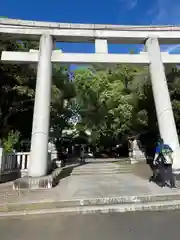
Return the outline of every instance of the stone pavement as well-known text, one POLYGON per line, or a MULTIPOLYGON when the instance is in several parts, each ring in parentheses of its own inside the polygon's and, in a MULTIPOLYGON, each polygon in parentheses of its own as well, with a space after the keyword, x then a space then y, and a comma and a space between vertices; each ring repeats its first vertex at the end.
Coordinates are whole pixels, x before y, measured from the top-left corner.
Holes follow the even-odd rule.
POLYGON ((179 226, 180 218, 180 211, 166 211, 164 212, 142 212, 120 213, 84 215, 65 215, 54 214, 29 216, 5 218, 5 219, 0 218, 0 239, 3 240, 58 240, 118 240, 161 240, 159 239, 168 240, 172 239, 175 240, 180 240, 180 230, 179 226))
MULTIPOLYGON (((103 200, 100 204, 104 203, 108 204, 113 202, 112 199, 116 199, 116 203, 121 203, 123 197, 124 202, 126 197, 126 203, 130 201, 131 203, 135 202, 134 197, 151 196, 162 196, 167 195, 178 196, 176 200, 180 200, 180 189, 160 188, 154 183, 148 183, 148 175, 146 179, 141 177, 139 173, 134 170, 134 167, 130 167, 132 171, 127 170, 127 174, 124 170, 127 169, 127 165, 111 163, 96 163, 73 168, 68 172, 68 176, 64 175, 57 186, 53 189, 35 190, 28 190, 12 191, 12 183, 0 184, 0 212, 4 212, 9 211, 9 206, 11 211, 13 211, 17 208, 11 208, 15 203, 17 207, 19 203, 20 204, 28 204, 32 206, 32 203, 45 204, 43 203, 63 202, 64 200, 63 206, 68 207, 72 202, 77 200, 76 205, 77 207, 77 201, 80 205, 85 205, 86 200, 92 200, 92 202, 89 201, 88 204, 94 205, 99 204, 99 198, 103 200), (83 168, 86 174, 87 168, 91 169, 93 172, 93 168, 98 169, 102 172, 102 169, 111 169, 113 173, 113 170, 119 168, 124 168, 123 173, 99 174, 97 169, 97 174, 89 175, 83 174, 83 168), (77 168, 81 169, 81 175, 72 175, 73 171, 77 171, 77 168), (93 198, 94 199, 98 200, 93 202, 93 198)), ((57 207, 55 204, 55 208, 57 207)))
MULTIPOLYGON (((94 175, 77 175, 72 175, 62 178, 59 183, 56 187, 51 189, 35 190, 28 190, 12 191, 12 182, 0 184, 0 203, 15 202, 23 201, 58 200, 62 200, 81 199, 103 197, 131 196, 149 194, 159 194, 172 193, 172 190, 168 188, 163 189, 158 187, 155 183, 148 184, 148 175, 146 180, 132 172, 129 172, 121 174, 108 174, 102 175, 98 173, 94 175)), ((106 168, 114 167, 122 168, 122 165, 117 166, 113 163, 106 163, 102 165, 106 168)), ((88 169, 95 166, 100 172, 102 168, 101 164, 89 164, 88 169)), ((77 167, 79 169, 87 169, 86 165, 77 167)), ((173 192, 180 193, 180 189, 174 189, 173 192)), ((76 170, 76 167, 72 172, 76 170)))

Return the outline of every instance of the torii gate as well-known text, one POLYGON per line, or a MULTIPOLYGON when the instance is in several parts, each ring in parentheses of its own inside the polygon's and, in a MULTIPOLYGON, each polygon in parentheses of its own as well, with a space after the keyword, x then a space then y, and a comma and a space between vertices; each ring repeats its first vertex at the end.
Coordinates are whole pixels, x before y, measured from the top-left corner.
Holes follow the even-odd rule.
POLYGON ((40 40, 39 52, 34 51, 26 52, 13 52, 3 51, 1 57, 1 61, 5 63, 38 63, 34 111, 33 121, 30 162, 28 172, 29 176, 34 177, 39 177, 47 175, 47 154, 49 127, 50 104, 51 96, 51 85, 52 63, 112 63, 127 63, 149 65, 153 93, 157 116, 158 123, 160 134, 164 141, 172 147, 175 154, 173 167, 177 172, 180 168, 180 150, 177 132, 165 74, 164 68, 164 64, 176 64, 180 63, 180 55, 170 55, 167 53, 161 53, 159 44, 176 44, 180 43, 180 27, 172 26, 125 26, 109 25, 87 24, 72 24, 28 21, 8 19, 0 19, 0 37, 7 38, 40 40), (67 53, 63 53, 53 50, 54 41, 77 42, 95 42, 95 53, 91 54, 67 53), (146 52, 138 54, 108 54, 108 43, 145 44, 146 52))

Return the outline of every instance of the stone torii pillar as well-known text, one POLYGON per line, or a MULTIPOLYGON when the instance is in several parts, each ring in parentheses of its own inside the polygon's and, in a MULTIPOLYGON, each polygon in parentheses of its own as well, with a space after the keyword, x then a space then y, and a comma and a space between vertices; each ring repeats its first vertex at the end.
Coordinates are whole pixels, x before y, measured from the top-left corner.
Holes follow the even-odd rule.
POLYGON ((173 168, 175 172, 179 172, 180 168, 180 150, 178 137, 174 118, 168 87, 163 63, 159 44, 158 39, 155 37, 149 37, 146 41, 145 46, 146 44, 146 50, 149 56, 150 63, 149 67, 151 78, 152 88, 154 99, 159 129, 160 134, 165 143, 170 145, 172 148, 174 152, 174 159, 173 168))
POLYGON ((48 155, 48 140, 49 130, 50 112, 51 90, 52 66, 51 59, 53 47, 53 40, 52 36, 48 35, 42 35, 40 39, 39 54, 39 60, 37 70, 37 78, 36 85, 35 100, 34 107, 33 122, 32 131, 31 144, 30 163, 29 161, 28 175, 32 177, 39 177, 47 175, 48 155))

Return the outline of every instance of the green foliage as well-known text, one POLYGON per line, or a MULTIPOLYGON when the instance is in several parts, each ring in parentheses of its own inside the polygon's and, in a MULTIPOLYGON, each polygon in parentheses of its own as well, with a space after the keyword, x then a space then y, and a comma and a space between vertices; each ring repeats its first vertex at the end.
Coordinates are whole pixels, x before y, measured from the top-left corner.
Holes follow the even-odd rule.
MULTIPOLYGON (((36 77, 37 67, 33 65, 29 64, 17 65, 19 64, 1 64, 0 67, 0 132, 0 139, 7 139, 9 133, 12 128, 18 130, 21 134, 21 140, 25 140, 29 141, 31 136, 32 122, 33 110, 35 93, 36 77)), ((51 125, 59 138, 61 137, 61 133, 64 128, 68 126, 68 122, 72 115, 71 104, 71 100, 74 96, 75 92, 73 83, 69 82, 68 78, 67 69, 66 67, 60 67, 56 65, 53 68, 52 90, 51 113, 51 125)), ((12 40, 4 41, 0 40, 0 54, 2 50, 15 51, 29 51, 29 49, 38 49, 38 43, 30 41, 16 41, 12 40)))
POLYGON ((118 65, 116 67, 103 70, 96 66, 92 69, 82 70, 78 70, 75 75, 76 98, 76 102, 79 109, 79 113, 81 117, 81 123, 85 129, 90 129, 92 133, 91 140, 96 142, 100 141, 104 141, 103 138, 116 139, 117 140, 130 131, 132 123, 132 119, 135 107, 134 100, 134 95, 130 92, 128 88, 128 84, 132 82, 134 74, 137 72, 137 69, 131 68, 127 66, 123 65, 124 66, 118 65))
POLYGON ((178 69, 172 69, 168 75, 167 76, 168 83, 169 87, 169 89, 171 96, 172 105, 174 113, 176 124, 179 137, 180 135, 180 69, 176 68, 178 69))
POLYGON ((8 139, 3 139, 3 147, 6 153, 7 152, 12 152, 15 147, 19 141, 20 137, 20 132, 11 130, 8 135, 7 138, 8 139))

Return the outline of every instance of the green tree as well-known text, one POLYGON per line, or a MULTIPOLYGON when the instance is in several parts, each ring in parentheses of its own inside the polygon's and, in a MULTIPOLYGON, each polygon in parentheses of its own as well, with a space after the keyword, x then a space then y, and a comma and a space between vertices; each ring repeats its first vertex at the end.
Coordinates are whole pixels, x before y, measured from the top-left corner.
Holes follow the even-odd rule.
POLYGON ((80 70, 76 72, 75 77, 76 96, 77 104, 79 108, 79 113, 81 117, 81 123, 85 129, 90 129, 92 133, 92 138, 96 141, 102 141, 106 139, 116 140, 121 137, 128 132, 131 127, 131 120, 133 112, 134 106, 133 99, 133 95, 127 92, 127 83, 132 80, 133 73, 136 72, 134 69, 129 68, 129 72, 127 66, 117 66, 113 69, 99 70, 93 69, 80 70))
MULTIPOLYGON (((37 66, 29 64, 25 64, 21 65, 17 64, 1 64, 0 67, 0 136, 1 139, 8 139, 9 133, 12 130, 21 132, 21 139, 26 140, 30 140, 31 135, 32 121, 33 111, 35 92, 36 78, 37 66)), ((51 125, 55 130, 59 138, 63 129, 68 125, 68 120, 72 117, 71 104, 71 98, 73 98, 75 93, 73 83, 68 80, 68 73, 66 67, 60 67, 56 65, 53 68, 52 100, 51 103, 51 125)), ((11 40, 9 41, 0 41, 0 52, 4 50, 11 51, 29 51, 29 49, 38 49, 38 43, 29 41, 17 41, 11 40)))

